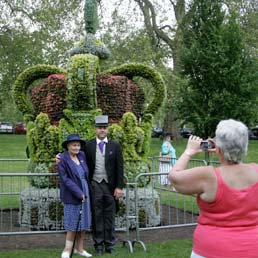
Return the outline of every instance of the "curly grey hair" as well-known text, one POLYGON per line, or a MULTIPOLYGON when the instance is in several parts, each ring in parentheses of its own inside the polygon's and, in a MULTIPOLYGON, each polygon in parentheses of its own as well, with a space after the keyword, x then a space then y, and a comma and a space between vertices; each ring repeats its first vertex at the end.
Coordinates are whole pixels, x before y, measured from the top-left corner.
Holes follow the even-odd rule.
POLYGON ((227 119, 229 120, 221 120, 217 126, 216 133, 216 146, 220 148, 223 156, 225 160, 231 163, 236 164, 240 163, 243 159, 247 153, 248 147, 248 128, 242 122, 231 119, 227 119))

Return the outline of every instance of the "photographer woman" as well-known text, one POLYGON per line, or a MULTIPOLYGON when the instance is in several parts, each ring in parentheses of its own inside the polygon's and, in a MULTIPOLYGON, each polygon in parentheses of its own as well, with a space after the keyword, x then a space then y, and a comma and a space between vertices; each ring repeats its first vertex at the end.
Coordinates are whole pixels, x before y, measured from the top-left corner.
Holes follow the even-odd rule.
POLYGON ((175 187, 178 192, 190 195, 197 194, 197 202, 200 209, 200 214, 193 238, 193 248, 191 258, 230 258, 234 257, 241 258, 258 258, 258 164, 244 164, 242 161, 247 152, 248 144, 248 128, 242 123, 231 119, 221 121, 217 126, 215 142, 215 148, 207 151, 215 152, 218 157, 220 162, 220 166, 216 168, 212 166, 205 166, 186 169, 188 163, 192 156, 203 151, 200 147, 202 139, 196 136, 190 136, 186 149, 177 162, 171 169, 169 177, 171 184, 175 187))

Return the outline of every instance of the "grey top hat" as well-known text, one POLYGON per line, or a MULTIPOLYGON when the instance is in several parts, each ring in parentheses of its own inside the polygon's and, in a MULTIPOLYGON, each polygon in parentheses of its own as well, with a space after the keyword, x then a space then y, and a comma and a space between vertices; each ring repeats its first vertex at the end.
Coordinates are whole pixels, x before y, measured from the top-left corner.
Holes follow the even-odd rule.
POLYGON ((70 134, 66 137, 68 138, 62 143, 62 147, 65 149, 67 149, 67 144, 70 142, 76 141, 77 143, 77 141, 80 142, 81 146, 84 146, 85 145, 85 141, 80 138, 79 134, 70 134))
POLYGON ((95 119, 95 125, 96 127, 101 126, 109 126, 108 117, 107 115, 98 115, 100 116, 96 116, 95 119))

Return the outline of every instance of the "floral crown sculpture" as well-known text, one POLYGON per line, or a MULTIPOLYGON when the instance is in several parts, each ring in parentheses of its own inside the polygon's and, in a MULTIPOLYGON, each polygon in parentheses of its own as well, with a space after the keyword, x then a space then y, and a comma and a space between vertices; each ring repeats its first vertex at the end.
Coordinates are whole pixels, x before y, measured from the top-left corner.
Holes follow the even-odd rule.
MULTIPOLYGON (((98 98, 97 93, 97 88, 100 88, 104 77, 111 78, 113 82, 119 78, 126 78, 126 83, 130 83, 134 77, 141 77, 150 81, 154 91, 154 97, 152 101, 145 110, 143 110, 137 116, 141 115, 141 123, 133 112, 133 105, 124 105, 123 115, 118 123, 111 126, 109 132, 109 137, 119 141, 123 146, 124 161, 129 162, 134 161, 146 163, 148 156, 152 122, 152 115, 158 110, 166 96, 166 89, 164 83, 160 74, 151 67, 143 64, 125 64, 119 67, 110 69, 100 74, 99 63, 99 59, 107 59, 111 52, 106 48, 102 42, 96 39, 95 34, 97 30, 98 19, 97 10, 97 0, 85 0, 84 15, 86 35, 84 39, 77 44, 70 52, 71 57, 67 66, 67 70, 55 66, 47 65, 39 65, 33 66, 27 69, 20 74, 14 84, 14 95, 17 106, 23 114, 28 127, 27 140, 31 156, 31 160, 34 164, 34 169, 38 165, 44 163, 49 170, 56 153, 61 150, 61 142, 66 138, 67 134, 74 133, 78 133, 86 140, 95 136, 94 125, 94 119, 96 115, 102 114, 102 110, 98 103, 101 102, 98 98), (57 121, 56 125, 52 125, 47 113, 38 113, 34 107, 28 93, 32 83, 39 79, 45 78, 54 74, 61 74, 66 76, 66 107, 63 111, 61 119, 57 121), (59 139, 54 142, 52 139, 59 139), (51 145, 47 140, 51 140, 51 145)), ((117 85, 114 85, 113 92, 115 92, 117 85)), ((129 99, 123 98, 124 103, 129 99)), ((136 176, 134 172, 132 176, 136 176)))

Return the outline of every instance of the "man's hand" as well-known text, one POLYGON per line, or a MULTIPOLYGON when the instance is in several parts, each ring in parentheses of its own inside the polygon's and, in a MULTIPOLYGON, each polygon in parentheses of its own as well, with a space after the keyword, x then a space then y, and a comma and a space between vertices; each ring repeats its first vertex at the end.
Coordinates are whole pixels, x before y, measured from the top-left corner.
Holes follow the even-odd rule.
POLYGON ((56 164, 58 165, 60 162, 60 153, 58 153, 55 157, 56 164))
POLYGON ((118 200, 122 195, 122 190, 119 188, 115 188, 114 195, 115 199, 118 200))

